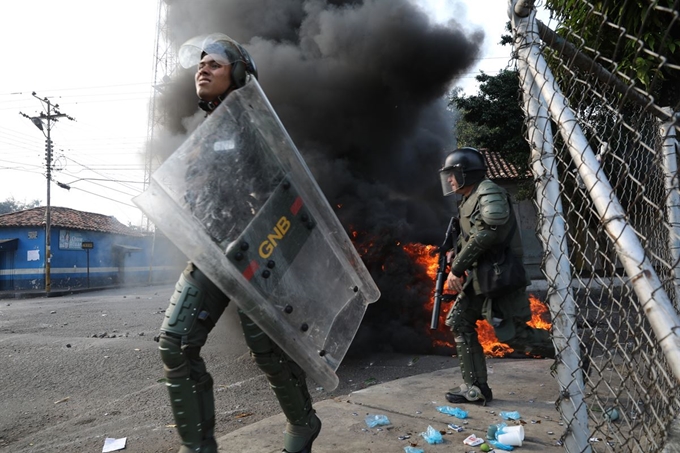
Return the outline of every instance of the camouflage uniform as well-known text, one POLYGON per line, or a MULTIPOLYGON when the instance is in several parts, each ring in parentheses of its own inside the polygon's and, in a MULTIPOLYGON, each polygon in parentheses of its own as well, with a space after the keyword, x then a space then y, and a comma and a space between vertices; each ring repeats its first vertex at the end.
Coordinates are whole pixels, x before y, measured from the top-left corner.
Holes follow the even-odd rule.
POLYGON ((476 276, 477 259, 486 251, 495 247, 505 247, 513 228, 514 232, 509 242, 511 250, 520 258, 523 253, 520 233, 517 228, 517 222, 506 191, 488 179, 482 179, 463 200, 459 208, 461 232, 456 247, 457 253, 451 265, 451 273, 458 277, 467 275, 463 288, 447 316, 446 322, 454 334, 464 384, 448 393, 446 398, 461 403, 461 398, 454 398, 449 395, 459 395, 471 402, 491 401, 492 395, 487 383, 487 373, 485 357, 477 336, 476 321, 485 318, 493 327, 499 341, 508 345, 516 351, 539 356, 555 358, 555 353, 548 331, 529 327, 526 323, 531 319, 530 306, 524 289, 516 290, 498 298, 490 299, 481 294, 476 276))
MULTIPOLYGON (((182 442, 179 453, 216 453, 218 449, 214 437, 215 415, 213 381, 200 354, 208 336, 231 300, 191 262, 179 278, 164 319, 158 339, 172 410, 182 442)), ((288 421, 284 437, 284 452, 297 453, 310 453, 312 444, 321 429, 321 422, 313 409, 304 371, 246 315, 238 310, 246 342, 257 365, 265 374, 288 421)), ((195 216, 200 219, 214 240, 225 241, 234 230, 238 219, 248 217, 229 204, 227 194, 251 204, 262 203, 253 193, 258 191, 258 185, 246 185, 257 179, 252 175, 239 174, 216 178, 214 168, 231 169, 228 155, 234 158, 235 152, 211 161, 196 156, 187 174, 187 188, 186 200, 195 216), (221 206, 216 206, 211 200, 220 200, 221 206)), ((255 65, 245 49, 226 35, 215 34, 191 39, 180 48, 180 59, 185 68, 195 65, 206 55, 221 55, 221 64, 230 64, 230 88, 216 99, 200 100, 199 106, 209 114, 228 95, 229 89, 244 86, 248 76, 257 76, 255 65)), ((243 153, 250 162, 249 166, 266 171, 253 149, 243 153)), ((245 211, 253 206, 246 206, 245 211)))

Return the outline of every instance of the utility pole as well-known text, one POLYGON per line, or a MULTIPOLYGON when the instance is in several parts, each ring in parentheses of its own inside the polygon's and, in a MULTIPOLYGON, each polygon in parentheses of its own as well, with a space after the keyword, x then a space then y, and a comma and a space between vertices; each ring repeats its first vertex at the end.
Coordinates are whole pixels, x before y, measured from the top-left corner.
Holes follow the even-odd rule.
POLYGON ((51 290, 51 238, 50 186, 51 186, 52 156, 53 144, 51 138, 51 131, 54 122, 58 121, 58 119, 64 117, 74 122, 75 119, 66 114, 60 113, 58 104, 53 105, 47 97, 39 98, 34 91, 31 95, 41 101, 46 108, 47 113, 42 112, 37 116, 32 117, 21 112, 21 115, 31 120, 36 127, 41 131, 46 138, 46 146, 45 144, 46 155, 45 159, 46 163, 47 197, 45 216, 45 291, 48 295, 51 290))

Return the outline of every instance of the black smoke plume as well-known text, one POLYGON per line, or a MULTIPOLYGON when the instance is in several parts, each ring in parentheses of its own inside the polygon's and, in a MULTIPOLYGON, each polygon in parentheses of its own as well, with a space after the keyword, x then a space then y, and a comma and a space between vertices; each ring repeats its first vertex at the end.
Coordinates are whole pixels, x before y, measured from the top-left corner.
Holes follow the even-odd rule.
MULTIPOLYGON (((257 64, 262 87, 343 224, 357 235, 358 249, 365 249, 364 258, 383 294, 381 301, 370 306, 364 324, 373 326, 360 333, 359 339, 379 336, 396 351, 428 348, 430 341, 423 337, 427 321, 421 309, 432 288, 430 281, 422 281, 422 272, 399 246, 405 242, 440 243, 451 212, 442 195, 437 171, 447 150, 455 148, 452 117, 444 98, 454 81, 473 65, 480 52, 484 36, 480 30, 470 32, 454 20, 445 25, 434 24, 420 8, 407 0, 324 1, 320 0, 168 0, 168 27, 176 45, 196 35, 223 32, 243 44, 257 64), (414 335, 403 334, 407 325, 414 335)), ((178 134, 186 131, 186 119, 197 112, 192 73, 181 72, 163 100, 173 111, 170 123, 178 134)))

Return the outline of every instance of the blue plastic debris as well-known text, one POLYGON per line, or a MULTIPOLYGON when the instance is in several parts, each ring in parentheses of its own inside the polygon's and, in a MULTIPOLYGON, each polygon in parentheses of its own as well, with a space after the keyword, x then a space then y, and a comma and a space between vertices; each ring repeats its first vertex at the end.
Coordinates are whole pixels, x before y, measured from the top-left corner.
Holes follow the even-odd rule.
POLYGON ((503 419, 507 420, 511 419, 512 420, 519 420, 520 416, 519 412, 515 411, 507 412, 509 411, 502 411, 501 410, 500 415, 503 419))
POLYGON ((443 406, 439 406, 435 408, 439 411, 439 412, 456 417, 460 419, 466 419, 468 416, 468 412, 457 407, 443 406))
POLYGON ((384 415, 372 415, 368 414, 365 418, 366 423, 369 428, 373 428, 377 426, 382 426, 391 424, 388 417, 384 415))
POLYGON ((496 440, 491 439, 487 439, 487 443, 493 447, 495 449, 503 450, 508 451, 513 451, 514 447, 507 445, 501 443, 496 440))
POLYGON ((408 447, 404 447, 405 453, 424 453, 424 450, 417 448, 412 447, 410 446, 406 446, 408 447))
POLYGON ((427 431, 419 434, 430 444, 436 444, 443 443, 443 439, 442 435, 439 431, 434 429, 432 426, 428 426, 427 431))

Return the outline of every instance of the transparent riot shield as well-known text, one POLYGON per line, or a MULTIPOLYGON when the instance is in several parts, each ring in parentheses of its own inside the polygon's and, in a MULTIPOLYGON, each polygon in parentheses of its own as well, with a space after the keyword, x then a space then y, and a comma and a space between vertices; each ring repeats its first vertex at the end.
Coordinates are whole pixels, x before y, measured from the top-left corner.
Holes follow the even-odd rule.
POLYGON ((133 200, 166 236, 319 384, 330 390, 337 387, 338 379, 335 373, 357 331, 368 304, 379 299, 379 291, 343 228, 257 82, 253 78, 246 86, 233 92, 153 175, 148 189, 133 200))

